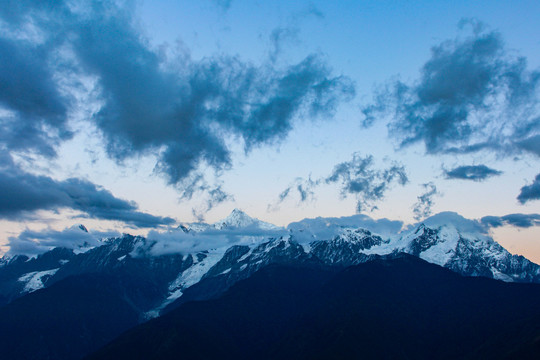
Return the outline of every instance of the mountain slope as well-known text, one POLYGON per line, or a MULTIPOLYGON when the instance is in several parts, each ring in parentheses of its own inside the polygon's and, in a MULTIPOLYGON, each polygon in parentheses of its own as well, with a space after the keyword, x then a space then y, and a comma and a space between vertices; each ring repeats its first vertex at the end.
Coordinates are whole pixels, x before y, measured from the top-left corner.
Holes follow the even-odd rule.
POLYGON ((358 227, 359 223, 335 219, 308 219, 290 225, 287 230, 270 226, 235 209, 226 219, 196 231, 185 226, 170 234, 166 243, 158 239, 127 235, 102 241, 98 247, 76 254, 72 250, 56 248, 33 259, 20 256, 5 261, 0 268, 0 305, 42 287, 46 287, 69 276, 92 273, 113 274, 130 280, 135 286, 124 289, 143 318, 153 317, 186 301, 183 297, 186 292, 191 293, 189 299, 208 299, 219 295, 238 280, 245 279, 262 267, 272 263, 289 264, 310 261, 340 267, 360 264, 376 256, 405 252, 467 276, 481 276, 516 282, 540 282, 540 267, 521 256, 512 255, 487 235, 477 222, 467 220, 454 213, 441 213, 416 226, 393 235, 384 226, 372 227, 381 233, 386 233, 384 237, 367 229, 358 227), (195 292, 187 290, 201 281, 213 286, 199 286, 195 292), (183 247, 184 242, 193 245, 183 247))
POLYGON ((101 275, 82 275, 61 280, 48 288, 39 290, 18 299, 0 309, 0 358, 7 359, 78 359, 108 342, 120 334, 138 323, 139 315, 127 299, 121 296, 122 280, 101 275))
POLYGON ((510 284, 483 278, 467 278, 409 255, 399 255, 392 258, 374 260, 339 271, 334 267, 308 266, 268 266, 233 286, 220 298, 208 301, 186 303, 170 313, 127 332, 89 358, 94 359, 116 359, 121 357, 134 359, 213 358, 247 359, 254 358, 319 359, 332 358, 503 358, 521 350, 534 352, 534 340, 540 333, 537 320, 540 316, 540 285, 510 284), (495 341, 504 336, 505 342, 495 341))

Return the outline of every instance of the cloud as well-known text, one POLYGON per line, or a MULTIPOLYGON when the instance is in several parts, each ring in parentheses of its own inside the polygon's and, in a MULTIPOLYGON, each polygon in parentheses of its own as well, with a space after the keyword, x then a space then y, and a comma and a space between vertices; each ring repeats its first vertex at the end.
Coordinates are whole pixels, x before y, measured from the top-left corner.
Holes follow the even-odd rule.
POLYGON ((254 225, 235 229, 226 228, 222 230, 214 229, 209 229, 199 232, 191 231, 187 233, 180 228, 163 231, 158 231, 152 230, 148 234, 150 253, 155 256, 177 253, 187 254, 212 249, 228 247, 235 245, 251 245, 266 241, 270 238, 276 238, 287 235, 287 231, 284 229, 264 230, 254 225))
MULTIPOLYGON (((473 220, 465 218, 457 213, 449 211, 445 211, 436 214, 422 220, 422 223, 429 227, 434 228, 451 225, 455 226, 459 230, 461 234, 468 233, 476 235, 474 236, 483 235, 488 236, 488 233, 486 228, 482 223, 477 220, 473 220)), ((409 230, 415 229, 419 224, 409 225, 409 230)))
POLYGON ((414 206, 413 211, 414 215, 414 219, 418 221, 424 219, 432 214, 432 208, 434 204, 434 197, 441 194, 437 190, 436 186, 431 182, 427 183, 421 185, 425 189, 424 193, 417 197, 418 200, 414 206))
POLYGON ((342 217, 337 218, 333 217, 328 217, 324 218, 320 217, 309 219, 304 219, 298 222, 294 222, 288 225, 286 229, 294 231, 293 236, 295 241, 306 242, 311 242, 315 239, 320 240, 327 240, 333 238, 336 234, 338 230, 344 227, 359 228, 363 228, 383 237, 388 238, 394 236, 399 233, 403 226, 403 222, 398 220, 391 220, 386 218, 378 219, 374 219, 364 214, 357 214, 352 216, 342 217))
POLYGON ((40 210, 51 210, 56 211, 64 208, 68 208, 83 212, 85 217, 121 221, 139 227, 153 227, 175 223, 173 218, 155 216, 137 211, 137 204, 117 198, 110 192, 84 179, 72 178, 60 181, 46 176, 32 174, 24 171, 15 165, 9 155, 0 156, 0 193, 4 195, 0 196, 0 218, 13 220, 24 217, 33 212, 40 210))
POLYGON ((540 174, 538 174, 531 185, 527 185, 522 187, 520 193, 517 198, 520 203, 523 204, 527 203, 528 201, 540 199, 540 174))
POLYGON ((104 245, 100 240, 104 238, 116 237, 120 235, 118 232, 104 232, 88 231, 79 225, 76 225, 60 231, 48 229, 37 231, 27 229, 22 232, 16 237, 9 237, 9 241, 8 245, 10 248, 9 253, 13 255, 16 254, 24 254, 28 256, 33 256, 41 254, 57 247, 72 249, 75 250, 104 245))
POLYGON ((503 216, 485 216, 480 220, 483 225, 488 227, 495 228, 508 225, 522 228, 526 228, 534 226, 540 226, 540 214, 521 214, 511 214, 503 216))
MULTIPOLYGON (((118 161, 144 154, 157 155, 156 171, 164 176, 170 185, 180 187, 201 167, 206 166, 219 172, 231 167, 231 150, 224 139, 236 138, 243 143, 247 152, 258 146, 273 144, 285 138, 297 118, 330 117, 341 102, 350 100, 354 95, 354 86, 351 80, 343 76, 335 76, 321 55, 314 54, 293 65, 276 68, 269 59, 258 66, 224 54, 193 60, 188 51, 164 54, 155 51, 137 28, 133 9, 112 1, 77 1, 69 3, 58 1, 48 5, 40 2, 2 3, 0 12, 5 30, 0 37, 0 54, 14 53, 0 67, 0 77, 7 84, 15 84, 0 99, 9 116, 2 116, 3 143, 10 149, 17 147, 21 151, 33 150, 53 156, 56 145, 70 136, 66 115, 81 106, 64 94, 87 91, 79 83, 66 81, 71 78, 95 80, 95 89, 100 95, 94 100, 102 105, 91 120, 102 133, 108 156, 118 161)), ((228 7, 231 1, 218 1, 223 7, 228 7)))
POLYGON ((391 166, 385 169, 376 169, 372 155, 363 156, 359 153, 354 153, 351 160, 337 164, 329 175, 315 180, 310 179, 297 178, 290 186, 280 193, 277 204, 268 208, 275 208, 296 191, 299 195, 301 203, 314 198, 314 188, 324 184, 339 184, 341 191, 341 197, 346 198, 353 195, 357 200, 356 211, 359 212, 376 209, 375 203, 384 198, 385 193, 389 190, 394 182, 404 186, 408 181, 404 166, 396 162, 392 163, 391 166))
POLYGON ((490 177, 496 176, 502 174, 502 172, 488 167, 485 165, 470 165, 468 166, 459 166, 451 170, 444 170, 447 179, 457 179, 466 180, 481 181, 485 180, 490 177))
POLYGON ((40 153, 46 156, 54 156, 55 152, 54 147, 58 143, 71 137, 72 133, 68 130, 66 117, 70 99, 59 91, 57 83, 54 78, 56 64, 50 64, 44 45, 36 44, 30 44, 26 41, 16 41, 0 37, 0 56, 3 60, 0 65, 0 111, 0 144, 11 150, 24 150, 29 149, 40 153))
POLYGON ((274 204, 268 204, 268 210, 278 210, 280 204, 284 201, 294 193, 297 193, 299 197, 299 202, 303 203, 307 201, 315 199, 314 188, 321 184, 321 179, 314 180, 310 177, 306 179, 298 177, 284 190, 279 194, 277 202, 274 204))
POLYGON ((280 27, 276 28, 271 32, 270 37, 272 48, 269 55, 270 61, 275 62, 283 50, 283 46, 284 42, 298 42, 298 35, 301 30, 297 27, 292 26, 288 27, 280 27))
POLYGON ((389 135, 398 141, 400 148, 421 142, 428 154, 477 152, 483 150, 496 152, 505 155, 520 153, 525 151, 536 155, 540 154, 536 140, 540 133, 540 124, 538 118, 540 72, 527 70, 526 58, 512 56, 505 46, 499 33, 485 31, 485 26, 475 21, 466 21, 461 25, 472 25, 472 33, 464 37, 442 42, 431 49, 431 58, 422 66, 420 78, 411 84, 397 80, 391 81, 377 91, 372 102, 363 108, 364 125, 368 126, 380 117, 387 119, 389 135))
POLYGON ((374 169, 373 156, 370 155, 362 157, 359 153, 354 153, 352 160, 338 164, 334 168, 331 174, 324 180, 326 184, 337 183, 341 185, 341 193, 344 198, 350 195, 354 195, 357 199, 356 211, 360 212, 368 208, 375 209, 374 203, 383 198, 385 193, 394 181, 401 185, 405 185, 409 180, 402 165, 395 163, 389 168, 382 170, 374 169))

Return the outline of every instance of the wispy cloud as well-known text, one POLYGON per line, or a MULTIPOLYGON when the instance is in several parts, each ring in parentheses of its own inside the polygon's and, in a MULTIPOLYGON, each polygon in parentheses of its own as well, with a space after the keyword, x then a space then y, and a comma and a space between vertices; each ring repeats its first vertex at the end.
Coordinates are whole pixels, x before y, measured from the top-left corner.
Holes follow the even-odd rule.
POLYGON ((417 201, 413 207, 414 219, 418 221, 426 218, 432 214, 432 208, 434 204, 434 197, 440 195, 434 183, 430 182, 429 183, 421 184, 425 191, 421 195, 417 197, 417 201))
MULTIPOLYGON (((354 153, 351 160, 337 164, 329 175, 315 180, 308 178, 309 179, 298 178, 288 187, 280 193, 277 205, 278 205, 296 192, 299 196, 301 203, 314 198, 314 188, 324 184, 338 184, 341 190, 341 195, 344 199, 352 195, 357 199, 356 212, 369 211, 376 209, 376 203, 384 198, 386 192, 396 183, 400 185, 404 185, 408 182, 408 178, 405 169, 403 165, 393 161, 390 167, 383 169, 376 169, 373 156, 369 155, 363 156, 359 153, 354 153)), ((268 208, 276 208, 276 204, 274 206, 268 208)))
POLYGON ((466 166, 459 166, 453 169, 449 170, 444 170, 447 179, 458 179, 463 180, 482 181, 488 178, 502 174, 502 172, 488 167, 485 165, 470 165, 466 166))

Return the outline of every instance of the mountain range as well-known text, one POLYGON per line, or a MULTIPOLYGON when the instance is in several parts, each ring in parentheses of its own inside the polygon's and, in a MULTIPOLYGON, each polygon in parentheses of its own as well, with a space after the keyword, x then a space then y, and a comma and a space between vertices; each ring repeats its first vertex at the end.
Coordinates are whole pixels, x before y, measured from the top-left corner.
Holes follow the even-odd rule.
MULTIPOLYGON (((228 217, 214 224, 196 223, 184 224, 166 233, 151 233, 146 237, 128 235, 100 240, 98 244, 79 246, 71 248, 54 248, 34 258, 21 254, 4 256, 0 261, 0 331, 10 335, 0 338, 0 347, 7 358, 52 358, 65 359, 80 358, 96 350, 135 325, 160 316, 164 318, 193 302, 218 301, 239 282, 246 281, 269 266, 293 266, 335 273, 353 267, 379 261, 394 261, 404 255, 445 268, 459 276, 487 278, 517 283, 540 283, 540 266, 521 256, 513 255, 492 239, 479 223, 449 212, 436 215, 419 224, 401 230, 401 224, 382 220, 376 221, 360 215, 347 218, 326 218, 306 219, 283 228, 250 217, 236 208, 228 217)), ((84 226, 78 226, 79 231, 88 232, 84 226)))

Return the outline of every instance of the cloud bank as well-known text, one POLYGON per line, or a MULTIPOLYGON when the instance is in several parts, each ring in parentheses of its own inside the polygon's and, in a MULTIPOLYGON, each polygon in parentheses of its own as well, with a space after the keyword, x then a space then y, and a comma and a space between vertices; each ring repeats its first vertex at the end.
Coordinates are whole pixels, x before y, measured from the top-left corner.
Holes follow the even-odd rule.
POLYGON ((78 250, 83 250, 88 248, 102 245, 101 239, 120 236, 118 232, 104 232, 88 231, 80 225, 76 225, 60 231, 49 229, 39 231, 25 230, 17 236, 9 238, 9 254, 13 255, 20 254, 24 254, 28 256, 35 256, 46 252, 57 247, 78 250))
POLYGON ((534 226, 540 226, 540 214, 521 214, 511 214, 503 216, 488 216, 484 217, 480 220, 485 226, 495 228, 504 226, 508 225, 517 227, 522 228, 526 228, 534 226))
POLYGON ((84 217, 100 219, 121 221, 137 227, 155 227, 161 225, 168 225, 175 222, 173 218, 154 216, 137 210, 137 205, 133 202, 117 198, 111 192, 83 179, 73 178, 59 181, 47 176, 35 175, 24 171, 17 167, 9 155, 4 154, 0 159, 0 212, 0 218, 14 220, 27 217, 32 213, 39 210, 46 210, 57 211, 63 208, 67 208, 83 212, 84 217))

